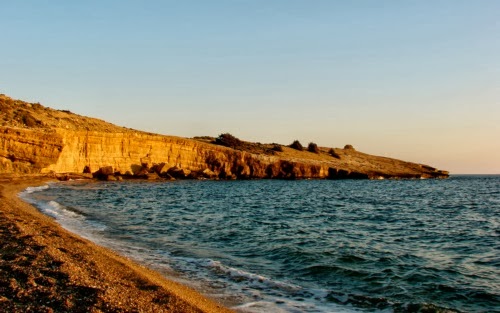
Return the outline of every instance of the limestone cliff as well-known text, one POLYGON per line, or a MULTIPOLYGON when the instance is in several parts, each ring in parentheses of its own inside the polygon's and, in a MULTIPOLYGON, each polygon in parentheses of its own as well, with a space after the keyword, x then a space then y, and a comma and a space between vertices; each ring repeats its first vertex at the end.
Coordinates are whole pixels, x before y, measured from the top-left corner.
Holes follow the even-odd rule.
POLYGON ((210 173, 210 177, 227 178, 393 178, 443 178, 448 176, 447 172, 437 170, 429 166, 365 154, 350 148, 329 150, 321 147, 317 152, 299 151, 283 146, 277 152, 264 147, 262 151, 254 149, 239 148, 235 149, 204 141, 147 133, 116 126, 100 120, 80 116, 67 111, 59 111, 44 107, 37 103, 28 103, 0 95, 0 173, 64 173, 68 172, 81 173, 85 170, 93 173, 106 166, 111 166, 115 172, 135 174, 160 164, 162 169, 179 168, 199 173, 210 173))

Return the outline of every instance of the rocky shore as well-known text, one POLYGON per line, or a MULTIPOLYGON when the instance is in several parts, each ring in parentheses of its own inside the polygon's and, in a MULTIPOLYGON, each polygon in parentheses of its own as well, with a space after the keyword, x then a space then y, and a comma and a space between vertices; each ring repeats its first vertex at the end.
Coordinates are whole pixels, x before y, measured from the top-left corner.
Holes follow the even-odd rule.
POLYGON ((63 229, 54 221, 17 197, 18 193, 29 186, 44 185, 49 179, 44 176, 23 176, 2 174, 0 181, 0 311, 5 312, 231 312, 221 305, 184 286, 166 279, 157 273, 134 263, 108 250, 76 236, 63 229))

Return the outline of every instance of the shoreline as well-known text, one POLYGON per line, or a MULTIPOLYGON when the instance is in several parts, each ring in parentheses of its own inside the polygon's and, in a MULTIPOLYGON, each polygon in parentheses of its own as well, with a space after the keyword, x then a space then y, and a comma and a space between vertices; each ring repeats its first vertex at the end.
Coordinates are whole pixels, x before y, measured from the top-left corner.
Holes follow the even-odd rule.
POLYGON ((183 285, 168 279, 159 273, 136 263, 106 248, 99 246, 64 229, 55 221, 19 198, 18 194, 28 187, 39 186, 55 180, 46 176, 34 176, 2 175, 0 180, 0 307, 10 312, 59 312, 64 311, 87 312, 233 312, 220 304, 183 285))

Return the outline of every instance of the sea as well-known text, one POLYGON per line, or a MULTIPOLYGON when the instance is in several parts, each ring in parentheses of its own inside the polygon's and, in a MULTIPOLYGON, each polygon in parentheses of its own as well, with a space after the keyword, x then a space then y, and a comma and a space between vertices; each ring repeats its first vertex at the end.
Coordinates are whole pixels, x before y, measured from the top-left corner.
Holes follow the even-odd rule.
POLYGON ((147 182, 143 181, 103 182, 75 181, 56 183, 26 189, 20 196, 68 230, 164 274, 168 278, 185 284, 239 312, 500 312, 500 176, 457 175, 443 180, 258 180, 147 182))

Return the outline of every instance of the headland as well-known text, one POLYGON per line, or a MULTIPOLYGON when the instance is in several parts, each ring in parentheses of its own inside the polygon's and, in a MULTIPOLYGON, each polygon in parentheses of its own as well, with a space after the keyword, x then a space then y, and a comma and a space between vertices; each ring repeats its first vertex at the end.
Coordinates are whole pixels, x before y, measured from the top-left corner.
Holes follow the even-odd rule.
POLYGON ((346 145, 342 148, 320 147, 313 143, 303 147, 298 141, 289 145, 252 143, 241 140, 229 134, 223 134, 216 138, 204 137, 186 138, 154 134, 117 126, 98 119, 81 116, 65 110, 55 110, 36 103, 29 103, 0 94, 0 173, 35 174, 52 174, 59 178, 74 173, 111 180, 123 178, 172 179, 257 179, 261 178, 278 179, 392 179, 407 178, 420 179, 448 177, 448 172, 426 165, 366 154, 358 151, 351 145, 346 145))

